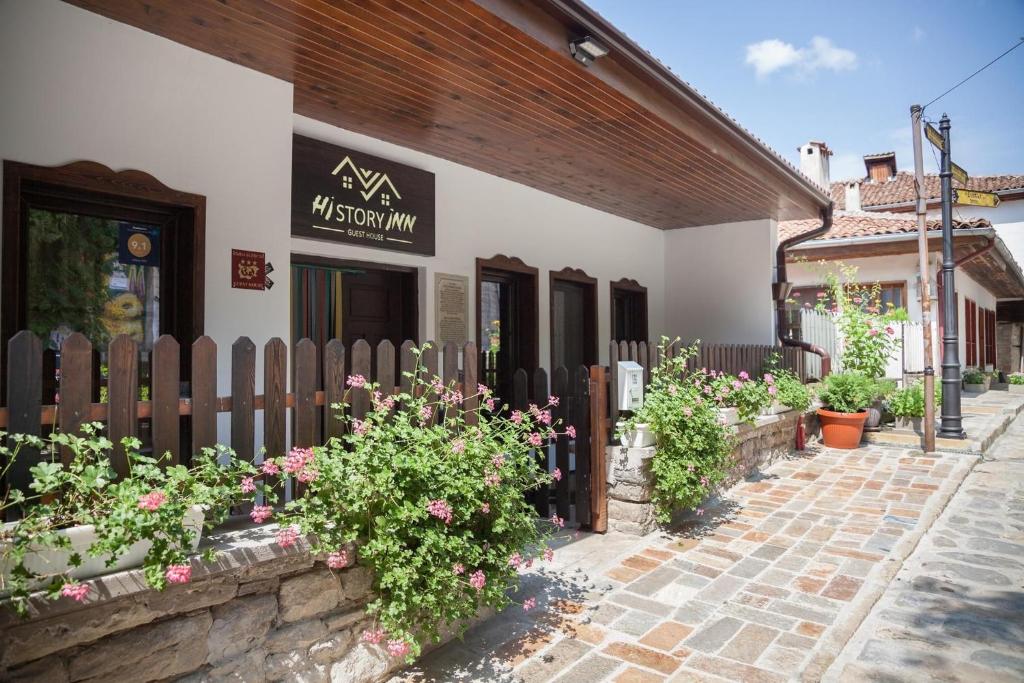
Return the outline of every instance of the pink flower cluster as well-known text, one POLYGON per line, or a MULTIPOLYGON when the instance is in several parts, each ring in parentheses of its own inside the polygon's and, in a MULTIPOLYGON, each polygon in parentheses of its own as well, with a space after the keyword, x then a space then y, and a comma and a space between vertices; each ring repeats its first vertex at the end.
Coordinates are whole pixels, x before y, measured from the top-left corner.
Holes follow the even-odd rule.
POLYGON ((490 512, 490 503, 486 502, 482 504, 481 508, 481 512, 484 514, 489 514, 490 512))
POLYGON ((244 493, 252 493, 256 491, 256 486, 253 477, 243 477, 241 484, 241 491, 244 493))
POLYGON ((393 639, 388 641, 387 646, 388 653, 393 657, 404 657, 408 655, 411 650, 410 644, 404 640, 393 639))
POLYGON ((165 572, 165 577, 168 582, 174 584, 183 584, 188 583, 191 579, 192 567, 188 564, 182 564, 178 565, 172 565, 168 566, 165 572))
POLYGON ((70 598, 77 602, 84 602, 91 591, 90 586, 86 584, 78 583, 65 583, 60 592, 62 596, 70 598))
POLYGON ((536 599, 532 597, 525 600, 523 604, 523 608, 526 612, 536 607, 536 599))
POLYGON ((451 406, 455 406, 463 403, 464 397, 461 391, 453 390, 445 393, 441 400, 451 406))
POLYGON ((523 562, 523 558, 519 552, 515 552, 509 559, 508 562, 509 566, 518 569, 522 566, 523 562))
POLYGON ((491 391, 485 384, 478 383, 477 389, 479 394, 483 396, 491 396, 491 391))
POLYGON ((369 429, 369 423, 365 421, 357 419, 352 420, 352 428, 354 433, 360 436, 364 436, 368 433, 369 429))
POLYGON ((267 460, 262 463, 261 469, 264 474, 271 475, 275 475, 279 474, 281 470, 277 463, 273 460, 267 460))
POLYGON ((348 376, 346 384, 350 387, 355 388, 362 388, 366 386, 367 382, 365 377, 361 375, 357 374, 348 376))
POLYGON ((486 578, 482 570, 476 570, 470 577, 469 581, 470 585, 478 591, 482 590, 486 583, 486 578))
POLYGON ((255 505, 250 513, 250 517, 254 523, 261 524, 270 519, 273 513, 273 508, 268 505, 255 505))
POLYGON ((562 478, 562 473, 559 467, 555 467, 551 474, 552 478, 556 481, 560 481, 562 478))
POLYGON ((312 448, 304 448, 294 447, 285 458, 283 469, 287 474, 295 474, 299 472, 312 462, 314 458, 314 453, 312 448))
POLYGON ((524 417, 524 413, 518 410, 514 410, 511 415, 511 421, 517 425, 522 424, 524 417))
POLYGON ((495 473, 485 475, 485 485, 491 487, 499 485, 501 481, 501 476, 495 473))
POLYGON ((374 629, 372 628, 367 630, 362 634, 361 641, 372 644, 379 644, 384 639, 386 632, 381 628, 374 629))
POLYGON ((503 454, 499 454, 493 456, 491 461, 493 466, 499 470, 505 463, 505 458, 503 454))
POLYGON ((347 567, 349 562, 348 552, 344 549, 343 549, 332 552, 328 556, 326 562, 327 566, 332 569, 341 569, 347 567))
POLYGON ((297 541, 299 537, 299 528, 294 525, 281 529, 277 532, 276 539, 279 546, 286 548, 293 546, 297 541))
POLYGON ((566 428, 566 434, 571 438, 575 439, 577 434, 575 427, 572 425, 568 425, 566 428))
POLYGON ((165 493, 159 490, 155 490, 138 497, 138 508, 144 510, 152 512, 157 510, 166 502, 167 498, 165 493))
POLYGON ((431 419, 433 412, 433 410, 431 406, 426 405, 421 407, 419 414, 421 421, 425 422, 431 419))
POLYGON ((560 528, 564 528, 565 524, 565 520, 559 517, 557 514, 553 514, 550 520, 556 527, 560 528))
POLYGON ((461 454, 465 451, 466 445, 465 441, 461 439, 456 439, 452 444, 452 452, 455 454, 461 454))
POLYGON ((461 563, 454 563, 452 570, 455 575, 461 575, 465 573, 465 566, 461 563))
POLYGON ((558 397, 554 395, 549 395, 548 400, 549 405, 554 406, 558 406, 559 404, 559 397, 558 397))
POLYGON ((453 511, 450 505, 446 501, 439 499, 430 501, 427 507, 429 514, 444 521, 446 525, 450 525, 453 518, 453 511))
POLYGON ((541 446, 543 442, 543 438, 541 434, 537 432, 532 432, 528 437, 528 442, 531 446, 537 447, 541 446))

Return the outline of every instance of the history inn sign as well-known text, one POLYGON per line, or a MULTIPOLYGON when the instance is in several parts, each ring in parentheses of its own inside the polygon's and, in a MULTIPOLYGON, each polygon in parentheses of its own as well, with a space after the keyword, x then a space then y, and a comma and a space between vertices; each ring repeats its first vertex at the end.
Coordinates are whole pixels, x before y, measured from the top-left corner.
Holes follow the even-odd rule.
POLYGON ((295 134, 293 141, 292 202, 292 235, 334 241, 366 247, 387 249, 433 256, 435 252, 434 177, 432 173, 295 134))

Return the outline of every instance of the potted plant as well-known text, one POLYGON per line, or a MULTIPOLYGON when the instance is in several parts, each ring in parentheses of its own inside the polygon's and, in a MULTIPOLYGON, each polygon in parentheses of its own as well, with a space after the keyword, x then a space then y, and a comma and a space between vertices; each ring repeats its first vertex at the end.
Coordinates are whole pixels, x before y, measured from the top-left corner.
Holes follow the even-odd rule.
POLYGON ((720 413, 726 425, 734 425, 741 422, 752 423, 772 404, 772 397, 768 390, 768 385, 760 380, 753 380, 746 371, 740 372, 738 376, 712 371, 709 375, 711 394, 720 404, 720 413))
POLYGON ((1017 373, 1012 373, 1007 376, 1008 382, 1008 389, 1009 393, 1020 394, 1024 394, 1024 373, 1016 372, 1017 373))
POLYGON ((628 423, 624 420, 619 420, 616 424, 616 432, 619 436, 621 445, 626 448, 643 448, 655 445, 655 435, 649 424, 645 423, 628 423))
POLYGON ((966 392, 981 393, 986 392, 986 375, 979 370, 971 368, 966 370, 963 374, 963 387, 966 392))
POLYGON ((826 446, 831 448, 852 449, 859 445, 867 416, 867 408, 876 399, 877 383, 871 378, 858 372, 845 371, 828 375, 824 380, 819 391, 819 397, 825 407, 819 408, 817 412, 821 425, 823 439, 826 446))
MULTIPOLYGON (((892 392, 887 401, 888 408, 895 418, 895 428, 900 429, 908 429, 922 434, 922 420, 925 414, 925 399, 923 382, 918 382, 910 386, 898 389, 892 392)), ((941 405, 941 383, 935 383, 935 405, 941 405)))
POLYGON ((118 476, 111 464, 112 442, 99 435, 101 424, 84 425, 81 436, 54 434, 47 440, 21 435, 10 436, 13 447, 0 447, 0 456, 8 469, 25 448, 40 449, 44 458, 29 469, 33 479, 27 492, 8 490, 0 501, 0 511, 15 510, 21 518, 0 527, 0 593, 10 597, 15 610, 24 611, 29 592, 43 588, 51 598, 66 597, 83 601, 92 589, 81 580, 142 565, 148 585, 161 590, 169 583, 187 583, 191 574, 190 555, 196 551, 204 523, 209 527, 223 519, 231 505, 251 499, 258 489, 251 477, 256 473, 252 465, 232 458, 228 466, 219 465, 217 457, 231 451, 209 449, 195 457, 191 469, 139 454, 138 439, 124 439, 128 468, 127 476, 118 476))

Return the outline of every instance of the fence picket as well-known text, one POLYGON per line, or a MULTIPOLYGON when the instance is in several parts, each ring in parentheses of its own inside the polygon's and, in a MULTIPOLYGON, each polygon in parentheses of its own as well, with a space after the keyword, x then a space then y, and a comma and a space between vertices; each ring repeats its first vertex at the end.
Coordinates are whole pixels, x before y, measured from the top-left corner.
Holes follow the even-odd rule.
POLYGON ((551 408, 554 421, 561 424, 557 427, 559 434, 554 438, 555 454, 555 464, 563 476, 555 485, 556 510, 558 515, 565 519, 569 519, 571 515, 570 500, 570 473, 569 438, 563 433, 568 423, 568 416, 572 398, 569 393, 569 376, 568 369, 564 366, 560 366, 553 371, 551 393, 559 399, 559 404, 551 408))
POLYGON ((346 377, 345 370, 345 347, 340 339, 332 339, 325 346, 323 356, 323 369, 325 400, 324 411, 324 425, 325 439, 339 438, 344 434, 345 424, 342 418, 346 409, 343 407, 346 377))
POLYGON ((217 345, 209 336, 201 336, 192 344, 192 370, 191 393, 192 421, 192 453, 200 453, 202 449, 215 446, 217 439, 217 345))
POLYGON ((397 385, 395 375, 396 357, 394 344, 389 339, 385 339, 378 343, 376 351, 376 362, 377 374, 376 381, 379 385, 379 390, 385 395, 393 394, 397 385))
MULTIPOLYGON (((541 406, 547 402, 548 392, 548 380, 546 371, 542 368, 537 368, 533 375, 531 402, 541 406)), ((534 500, 535 509, 540 517, 548 517, 550 513, 550 493, 548 485, 543 485, 535 491, 534 500)), ((545 472, 551 471, 548 465, 549 459, 549 441, 545 438, 542 445, 535 449, 535 455, 539 467, 545 472)))
POLYGON ((477 367, 478 354, 475 342, 469 341, 464 345, 463 358, 464 392, 466 397, 463 406, 466 412, 466 420, 469 425, 478 425, 478 411, 479 405, 477 367))
MULTIPOLYGON (((42 345, 38 337, 30 331, 25 330, 12 337, 8 345, 7 381, 8 433, 38 436, 40 432, 42 387, 42 345)), ((24 445, 7 473, 7 483, 11 488, 20 490, 28 494, 32 476, 29 471, 39 460, 39 450, 24 445)), ((7 445, 14 447, 13 441, 7 445)))
MULTIPOLYGON (((428 382, 432 382, 434 378, 439 377, 438 372, 438 354, 437 345, 433 342, 427 342, 421 356, 421 362, 424 368, 425 378, 428 382)), ((429 423, 434 425, 439 418, 437 409, 432 411, 429 423)), ((438 397, 434 395, 433 389, 427 389, 428 394, 433 397, 429 399, 432 402, 437 400, 438 397)))
MULTIPOLYGON (((371 347, 363 338, 353 344, 351 355, 353 375, 360 375, 369 381, 371 377, 371 347)), ((350 395, 351 413, 354 418, 360 420, 364 419, 370 408, 370 399, 369 392, 363 388, 352 388, 350 395)))
POLYGON ((293 353, 294 375, 294 403, 293 444, 298 447, 310 447, 316 444, 316 407, 315 402, 316 388, 316 368, 317 352, 315 342, 305 337, 297 343, 293 353))
POLYGON ((179 405, 180 383, 180 349, 177 340, 166 334, 160 336, 153 345, 151 369, 152 433, 153 457, 161 458, 166 454, 170 454, 169 464, 176 465, 181 461, 180 446, 180 424, 179 405))
MULTIPOLYGON (((81 425, 88 421, 92 390, 92 345, 83 334, 77 332, 68 336, 64 341, 61 348, 61 370, 59 387, 60 391, 59 428, 62 433, 70 435, 78 435, 81 425)), ((62 448, 62 459, 66 465, 71 459, 70 449, 62 448)))
POLYGON ((263 383, 264 399, 263 419, 265 459, 283 456, 287 448, 286 438, 287 404, 286 396, 287 388, 287 346, 281 338, 273 337, 264 346, 264 379, 263 383))
POLYGON ((649 384, 650 380, 651 367, 649 363, 649 356, 646 342, 642 341, 637 344, 637 362, 643 367, 643 386, 647 386, 649 384))
POLYGON ((232 346, 231 387, 231 444, 237 456, 242 460, 253 461, 255 453, 255 345, 250 338, 243 336, 238 338, 232 346))
POLYGON ((446 387, 450 387, 453 383, 457 384, 459 380, 458 355, 458 347, 453 341, 447 341, 443 347, 443 382, 446 387))
POLYGON ((137 437, 138 429, 137 415, 138 387, 138 351, 136 343, 127 335, 121 334, 110 342, 108 354, 108 396, 109 406, 108 429, 110 438, 114 445, 112 456, 112 465, 119 476, 126 476, 128 472, 128 464, 124 448, 121 442, 124 437, 137 437))
POLYGON ((620 353, 622 345, 612 340, 609 345, 609 368, 608 379, 611 389, 609 393, 610 407, 611 414, 617 416, 619 413, 617 390, 618 376, 618 361, 623 359, 620 353))

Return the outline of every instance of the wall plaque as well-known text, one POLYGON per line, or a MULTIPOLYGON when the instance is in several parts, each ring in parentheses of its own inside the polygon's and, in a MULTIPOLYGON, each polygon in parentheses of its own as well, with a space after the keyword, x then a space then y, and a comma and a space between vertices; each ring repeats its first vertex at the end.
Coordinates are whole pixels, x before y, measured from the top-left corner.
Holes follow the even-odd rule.
POLYGON ((440 346, 450 341, 462 346, 468 339, 468 301, 469 277, 442 273, 435 273, 434 282, 436 341, 440 346))
POLYGON ((232 288, 256 290, 264 290, 266 286, 266 268, 265 253, 245 250, 231 249, 231 284, 232 288))
POLYGON ((361 246, 430 255, 435 255, 434 174, 418 169, 295 134, 293 138, 292 200, 292 235, 339 242, 361 246))

